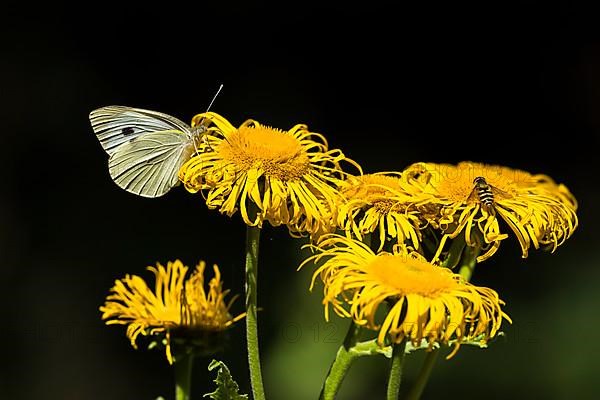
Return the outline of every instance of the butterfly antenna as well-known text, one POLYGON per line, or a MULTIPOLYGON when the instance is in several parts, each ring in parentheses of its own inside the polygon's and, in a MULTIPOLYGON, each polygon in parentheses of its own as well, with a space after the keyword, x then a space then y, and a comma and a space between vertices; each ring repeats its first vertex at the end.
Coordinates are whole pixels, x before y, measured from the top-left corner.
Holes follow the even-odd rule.
MULTIPOLYGON (((222 85, 221 83, 217 91, 213 97, 206 110, 206 113, 208 113, 217 97, 220 93, 223 87, 223 83, 222 85)), ((201 135, 203 139, 210 149, 212 152, 212 148, 209 143, 208 139, 204 139, 205 135, 201 135)), ((194 142, 194 145, 196 149, 196 154, 198 154, 198 147, 197 147, 194 142)), ((200 124, 202 124, 203 120, 202 121, 201 119, 200 124)))
POLYGON ((207 112, 209 112, 214 102, 221 91, 223 87, 223 84, 221 84, 218 89, 216 93, 210 103, 206 111, 207 112))

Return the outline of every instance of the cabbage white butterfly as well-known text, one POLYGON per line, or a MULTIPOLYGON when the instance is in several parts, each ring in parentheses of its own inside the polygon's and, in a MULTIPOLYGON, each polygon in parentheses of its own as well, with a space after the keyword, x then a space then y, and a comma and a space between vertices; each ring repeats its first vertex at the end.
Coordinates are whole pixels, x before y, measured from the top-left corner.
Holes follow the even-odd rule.
POLYGON ((167 193, 170 189, 179 184, 178 171, 197 149, 197 144, 208 131, 206 120, 193 127, 167 114, 136 108, 121 106, 107 106, 92 111, 89 116, 92 127, 102 146, 109 156, 108 164, 110 176, 118 186, 131 193, 150 198, 159 197, 167 193))

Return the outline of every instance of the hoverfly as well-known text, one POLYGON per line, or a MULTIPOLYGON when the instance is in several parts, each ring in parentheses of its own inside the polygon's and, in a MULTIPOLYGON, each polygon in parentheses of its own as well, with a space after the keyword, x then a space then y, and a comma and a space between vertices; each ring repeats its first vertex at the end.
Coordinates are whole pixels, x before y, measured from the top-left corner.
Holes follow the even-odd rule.
POLYGON ((507 193, 488 183, 485 178, 481 176, 477 176, 473 181, 474 186, 473 190, 469 196, 467 201, 479 201, 484 209, 489 212, 492 211, 496 203, 497 198, 504 198, 509 197, 507 193))

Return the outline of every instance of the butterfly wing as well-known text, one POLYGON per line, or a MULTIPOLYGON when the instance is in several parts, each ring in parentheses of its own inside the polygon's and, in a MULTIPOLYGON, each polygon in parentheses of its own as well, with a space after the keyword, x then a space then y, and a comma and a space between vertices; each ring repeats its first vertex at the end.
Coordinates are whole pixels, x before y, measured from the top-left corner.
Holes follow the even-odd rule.
POLYGON ((150 132, 169 131, 175 130, 183 132, 186 136, 190 136, 190 126, 174 117, 161 113, 153 111, 123 106, 107 106, 92 111, 89 116, 92 127, 104 150, 110 155, 114 154, 120 146, 150 132))
POLYGON ((177 130, 166 130, 168 131, 151 132, 145 133, 126 143, 119 146, 111 155, 109 159, 109 172, 112 178, 120 187, 129 192, 145 197, 158 197, 167 193, 170 189, 178 184, 178 172, 180 168, 190 157, 195 148, 193 142, 184 132, 177 130))

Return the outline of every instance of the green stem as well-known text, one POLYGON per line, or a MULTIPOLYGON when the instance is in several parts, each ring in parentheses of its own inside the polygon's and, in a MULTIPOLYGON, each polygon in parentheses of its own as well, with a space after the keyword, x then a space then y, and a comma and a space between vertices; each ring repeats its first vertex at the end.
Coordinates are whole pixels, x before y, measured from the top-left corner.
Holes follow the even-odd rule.
MULTIPOLYGON (((254 400, 264 400, 265 398, 260 364, 257 321, 257 281, 258 259, 260 232, 260 228, 255 226, 247 226, 246 251, 246 325, 247 347, 250 376, 253 395, 254 400)), ((250 215, 256 215, 257 207, 252 204, 250 215)))
POLYGON ((442 266, 450 269, 454 269, 459 263, 463 254, 463 250, 466 248, 465 236, 464 232, 457 237, 451 243, 449 251, 446 258, 442 264, 442 266))
POLYGON ((435 363, 439 354, 439 350, 437 349, 427 353, 424 363, 417 379, 406 398, 406 400, 418 400, 421 396, 424 389, 427 383, 432 370, 435 363))
POLYGON ((459 274, 468 282, 471 278, 475 268, 477 262, 477 258, 480 252, 480 248, 476 247, 466 246, 463 253, 463 257, 461 261, 461 266, 459 270, 459 274))
MULTIPOLYGON (((417 379, 406 400, 418 400, 420 397, 427 383, 438 356, 439 350, 433 350, 428 353, 417 379)), ((477 262, 477 257, 481 250, 478 246, 465 246, 462 250, 462 255, 460 264, 459 273, 467 282, 471 279, 473 273, 477 262)), ((449 255, 450 257, 454 255, 449 255)))
POLYGON ((193 355, 189 354, 186 354, 177 359, 174 364, 175 380, 175 400, 189 400, 191 395, 191 375, 193 363, 193 355))
POLYGON ((397 400, 399 396, 400 384, 401 384, 402 370, 406 343, 404 339, 402 342, 393 346, 393 350, 392 355, 390 371, 388 380, 387 393, 387 400, 397 400))
POLYGON ((351 349, 356 345, 359 329, 359 327, 351 320, 344 342, 340 347, 324 381, 319 398, 321 400, 333 400, 337 394, 346 375, 352 363, 357 356, 356 354, 351 353, 351 349))
MULTIPOLYGON (((363 235, 362 243, 363 243, 368 246, 372 249, 371 243, 372 241, 372 234, 370 233, 368 233, 363 235)), ((376 249, 373 249, 374 252, 376 252, 376 249)))
MULTIPOLYGON (((360 327, 351 319, 343 344, 339 348, 335 358, 331 365, 320 392, 319 400, 333 400, 337 394, 345 377, 355 358, 366 354, 354 351, 356 348, 360 327)), ((371 234, 368 233, 363 236, 362 242, 370 247, 371 245, 371 234)))

